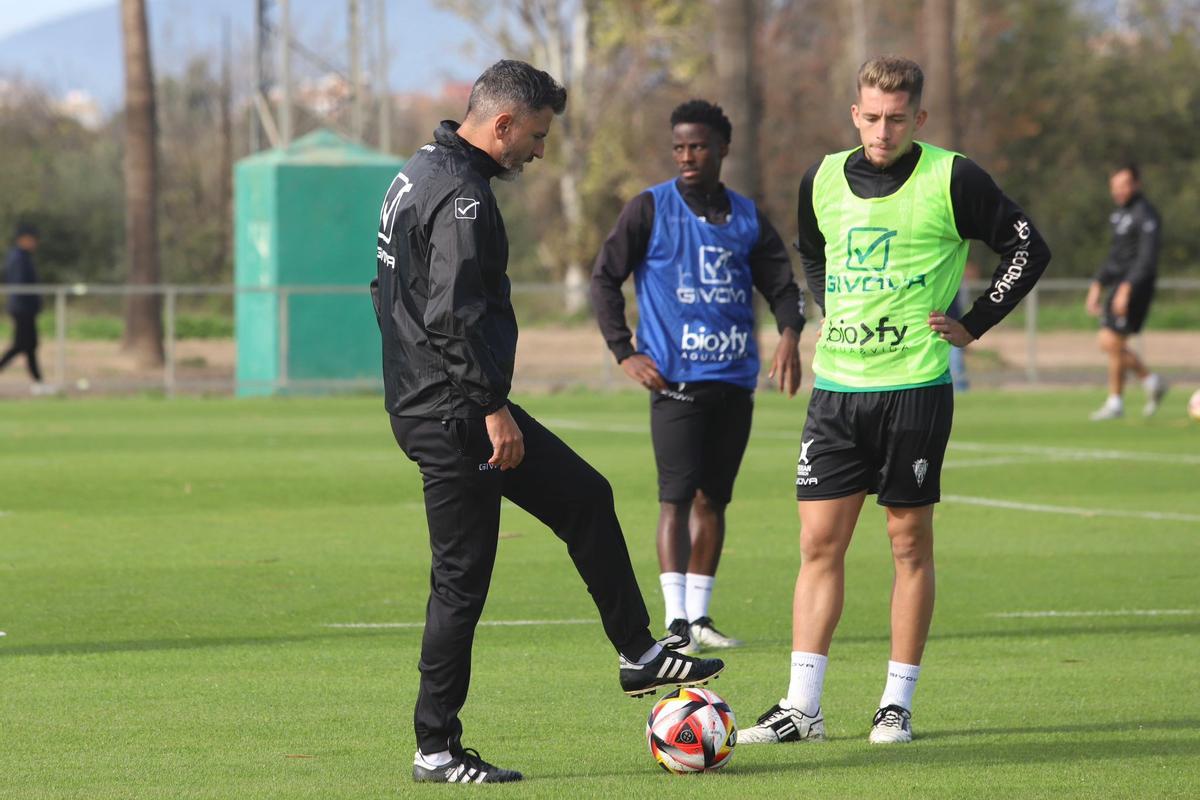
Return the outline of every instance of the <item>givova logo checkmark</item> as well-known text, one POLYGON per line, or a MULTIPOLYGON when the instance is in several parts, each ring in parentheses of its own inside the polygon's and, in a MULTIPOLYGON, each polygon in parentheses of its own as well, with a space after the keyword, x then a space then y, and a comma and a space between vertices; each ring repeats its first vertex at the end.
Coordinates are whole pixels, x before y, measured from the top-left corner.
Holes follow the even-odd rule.
POLYGON ((878 227, 854 227, 849 230, 847 242, 847 257, 846 268, 854 270, 884 270, 888 265, 890 254, 890 240, 898 234, 896 230, 878 227))

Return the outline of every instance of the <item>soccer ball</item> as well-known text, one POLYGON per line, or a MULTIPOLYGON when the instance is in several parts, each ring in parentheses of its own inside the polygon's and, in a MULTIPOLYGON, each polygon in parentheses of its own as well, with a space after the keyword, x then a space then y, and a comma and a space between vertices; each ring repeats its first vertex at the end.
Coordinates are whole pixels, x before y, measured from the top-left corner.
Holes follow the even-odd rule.
POLYGON ((736 740, 736 727, 734 715, 727 703, 713 692, 706 689, 683 687, 661 699, 650 712, 646 729, 646 737, 651 754, 664 770, 677 774, 693 773, 720 769, 729 763, 736 740))
POLYGON ((1200 421, 1200 390, 1198 390, 1192 394, 1188 402, 1187 409, 1189 416, 1196 421, 1200 421))

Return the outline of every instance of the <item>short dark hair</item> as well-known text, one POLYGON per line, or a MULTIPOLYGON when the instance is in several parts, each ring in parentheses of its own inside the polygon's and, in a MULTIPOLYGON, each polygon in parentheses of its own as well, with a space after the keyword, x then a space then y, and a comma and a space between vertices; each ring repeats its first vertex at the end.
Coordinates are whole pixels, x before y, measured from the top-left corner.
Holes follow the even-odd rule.
POLYGON ((564 112, 567 96, 565 88, 546 72, 522 61, 505 59, 497 62, 484 71, 473 85, 468 102, 467 116, 491 117, 506 111, 514 112, 519 116, 529 112, 535 112, 548 107, 556 114, 564 112))
POLYGON ((871 58, 861 66, 857 75, 857 89, 860 96, 864 86, 874 88, 886 93, 908 92, 910 107, 919 108, 923 91, 924 77, 923 72, 916 62, 900 56, 884 55, 871 58))
POLYGON ((23 236, 31 236, 38 238, 40 234, 38 227, 35 224, 27 222, 21 222, 16 225, 14 238, 19 238, 23 236))
POLYGON ((726 144, 730 144, 732 137, 732 124, 721 107, 701 99, 694 99, 681 104, 674 109, 670 118, 670 123, 672 128, 680 124, 703 124, 708 126, 722 137, 726 144))
POLYGON ((1114 176, 1122 172, 1128 171, 1135 182, 1136 181, 1140 182, 1140 173, 1138 165, 1132 161, 1125 161, 1117 164, 1116 168, 1110 174, 1114 176))

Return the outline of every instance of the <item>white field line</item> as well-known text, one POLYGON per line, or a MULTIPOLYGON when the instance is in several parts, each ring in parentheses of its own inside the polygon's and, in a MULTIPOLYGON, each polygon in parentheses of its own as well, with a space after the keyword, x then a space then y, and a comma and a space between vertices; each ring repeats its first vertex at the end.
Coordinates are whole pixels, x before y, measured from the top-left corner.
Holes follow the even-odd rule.
POLYGON ((552 430, 556 428, 594 432, 635 434, 648 435, 650 431, 648 423, 643 425, 622 425, 593 423, 575 419, 557 418, 540 418, 539 421, 546 427, 552 430))
POLYGON ((1130 617, 1187 616, 1200 614, 1200 610, 1194 609, 1123 609, 1119 610, 1090 610, 1068 611, 1053 610, 991 613, 988 617, 1008 619, 1054 618, 1122 617, 1130 617))
POLYGON ((1051 446, 1016 444, 999 444, 955 441, 951 441, 948 449, 985 453, 1025 455, 1071 460, 1099 460, 1138 461, 1154 463, 1172 463, 1192 465, 1200 465, 1200 455, 1169 453, 1157 453, 1141 451, 1057 447, 1051 446))
MULTIPOLYGON (((1034 460, 1107 460, 1200 465, 1200 455, 1105 449, 1077 448, 1022 444, 999 444, 952 440, 948 448, 950 452, 959 451, 1028 457, 1034 460)), ((626 425, 593 423, 577 419, 557 418, 545 418, 540 421, 550 429, 557 428, 604 433, 649 435, 649 425, 626 425)), ((755 429, 752 435, 757 438, 795 440, 798 444, 801 431, 799 425, 792 432, 767 429, 755 429)), ((1019 461, 997 463, 1021 463, 1019 461)))
POLYGON ((1119 509, 1087 508, 1016 502, 998 499, 957 495, 942 495, 943 502, 956 503, 1039 513, 1063 514, 1084 517, 1115 517, 1167 521, 1200 522, 1200 515, 1171 512, 1143 511, 1119 509))
MULTIPOLYGON (((496 620, 482 621, 478 623, 478 627, 500 627, 591 624, 597 621, 590 619, 558 619, 556 620, 496 620)), ((393 622, 391 623, 340 623, 326 624, 321 627, 341 629, 413 629, 425 627, 425 622, 393 622)))
POLYGON ((943 469, 970 468, 990 466, 1001 466, 1041 464, 1059 460, 1044 457, 1028 456, 998 456, 970 459, 949 459, 943 463, 943 469))

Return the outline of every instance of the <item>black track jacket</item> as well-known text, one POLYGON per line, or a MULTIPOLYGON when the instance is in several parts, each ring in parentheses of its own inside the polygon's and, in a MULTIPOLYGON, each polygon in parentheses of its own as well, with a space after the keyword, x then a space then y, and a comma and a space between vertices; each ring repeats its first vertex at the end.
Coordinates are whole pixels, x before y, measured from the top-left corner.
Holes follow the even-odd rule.
POLYGON ((1122 282, 1129 282, 1134 292, 1140 293, 1153 289, 1156 278, 1161 229, 1158 212, 1142 194, 1138 193, 1124 206, 1113 211, 1110 217, 1113 236, 1110 254, 1093 279, 1106 287, 1122 282))
POLYGON ((407 162, 386 193, 380 215, 377 255, 377 275, 370 288, 381 333, 386 407, 392 415, 441 419, 482 417, 506 406, 513 372, 518 331, 507 274, 508 244, 504 225, 489 181, 503 170, 489 155, 457 136, 458 124, 447 120, 435 131, 434 142, 422 146, 407 162))

